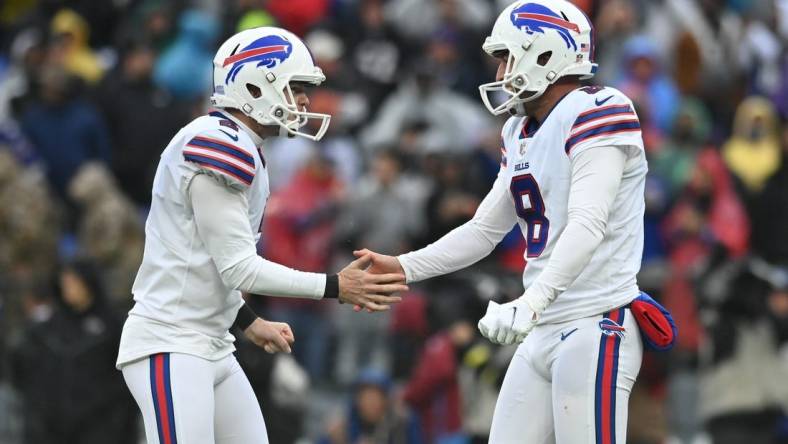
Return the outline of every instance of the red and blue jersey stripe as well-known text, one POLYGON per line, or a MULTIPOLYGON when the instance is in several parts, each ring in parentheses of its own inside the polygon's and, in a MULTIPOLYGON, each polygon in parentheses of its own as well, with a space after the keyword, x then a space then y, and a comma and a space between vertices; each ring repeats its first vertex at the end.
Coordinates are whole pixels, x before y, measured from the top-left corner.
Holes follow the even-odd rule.
POLYGON ((199 164, 204 167, 229 175, 247 185, 251 185, 255 175, 255 160, 249 153, 240 148, 222 140, 204 136, 196 136, 187 143, 183 151, 185 160, 199 164))
POLYGON ((633 132, 640 131, 641 127, 637 116, 630 105, 627 104, 623 105, 611 105, 590 110, 580 114, 576 119, 570 131, 570 134, 565 144, 565 151, 568 155, 572 148, 580 143, 593 138, 611 135, 624 132, 633 132))
POLYGON ((162 444, 177 444, 177 436, 174 416, 174 412, 170 376, 170 353, 160 353, 149 357, 150 367, 150 376, 152 396, 156 418, 159 441, 162 444))

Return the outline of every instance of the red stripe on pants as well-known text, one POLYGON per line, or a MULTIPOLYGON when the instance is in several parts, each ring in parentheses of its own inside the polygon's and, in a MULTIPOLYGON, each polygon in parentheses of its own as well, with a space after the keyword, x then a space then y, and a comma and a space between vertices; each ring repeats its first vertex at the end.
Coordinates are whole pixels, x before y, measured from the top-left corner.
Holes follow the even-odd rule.
MULTIPOLYGON (((613 372, 613 359, 615 352, 616 340, 617 336, 613 334, 605 338, 606 343, 603 370, 601 407, 602 417, 602 442, 605 444, 612 443, 612 435, 616 432, 611 429, 612 419, 611 415, 615 415, 611 407, 611 402, 616 390, 615 384, 612 380, 613 372)), ((613 310, 610 314, 609 319, 620 325, 620 310, 613 310)))
POLYGON ((172 444, 169 420, 169 414, 167 406, 167 397, 165 392, 164 379, 164 356, 160 354, 155 357, 156 388, 159 407, 159 419, 162 429, 164 440, 164 444, 172 444))

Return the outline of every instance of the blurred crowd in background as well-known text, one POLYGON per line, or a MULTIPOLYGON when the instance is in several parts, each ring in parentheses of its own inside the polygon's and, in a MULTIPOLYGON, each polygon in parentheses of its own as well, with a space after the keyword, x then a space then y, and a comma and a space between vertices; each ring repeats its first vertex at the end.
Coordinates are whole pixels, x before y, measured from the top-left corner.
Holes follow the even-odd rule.
MULTIPOLYGON (((213 53, 224 39, 242 29, 276 24, 303 37, 328 80, 310 92, 311 110, 333 115, 325 140, 277 139, 264 143, 273 193, 267 206, 261 254, 283 264, 307 271, 337 271, 359 246, 392 255, 423 246, 470 218, 497 175, 501 119, 490 116, 479 101, 477 86, 494 78, 496 64, 480 50, 482 41, 507 0, 7 0, 0 4, 0 443, 140 443, 138 412, 114 364, 121 325, 132 302, 130 290, 143 249, 145 219, 158 155, 181 126, 207 111, 213 53)), ((651 167, 646 186, 645 245, 640 286, 673 311, 681 336, 671 353, 647 354, 630 402, 629 443, 788 443, 788 230, 788 0, 576 0, 595 23, 599 71, 592 83, 619 87, 636 103, 651 167)), ((240 339, 238 355, 260 399, 272 443, 315 442, 332 444, 485 443, 497 393, 512 351, 481 340, 475 326, 489 299, 505 301, 522 293, 523 240, 514 230, 490 257, 470 269, 416 286, 388 313, 371 315, 329 302, 297 301, 250 295, 249 300, 264 317, 291 323, 297 339, 293 355, 269 355, 240 339)))

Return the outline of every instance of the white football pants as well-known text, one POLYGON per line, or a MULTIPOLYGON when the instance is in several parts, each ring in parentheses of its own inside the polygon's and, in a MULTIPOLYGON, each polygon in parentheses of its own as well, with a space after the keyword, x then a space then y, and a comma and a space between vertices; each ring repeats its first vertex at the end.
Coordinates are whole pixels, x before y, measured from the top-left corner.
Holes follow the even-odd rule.
POLYGON ((629 395, 639 371, 643 352, 640 333, 635 320, 628 309, 620 308, 605 314, 561 323, 536 326, 518 348, 508 368, 495 409, 489 443, 495 444, 514 444, 518 443, 539 444, 625 444, 629 395))
POLYGON ((260 408, 251 386, 236 359, 232 354, 217 361, 210 361, 191 355, 176 353, 159 353, 123 366, 122 370, 124 378, 143 415, 147 444, 268 444, 266 428, 260 408))

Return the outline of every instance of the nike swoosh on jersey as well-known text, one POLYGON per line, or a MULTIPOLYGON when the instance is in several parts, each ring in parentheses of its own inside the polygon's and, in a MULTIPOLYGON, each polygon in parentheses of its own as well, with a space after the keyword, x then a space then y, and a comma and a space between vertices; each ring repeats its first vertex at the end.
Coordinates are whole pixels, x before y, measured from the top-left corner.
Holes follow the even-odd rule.
POLYGON ((563 341, 572 334, 576 331, 578 330, 578 328, 574 328, 574 329, 570 331, 567 333, 561 333, 561 341, 563 341))
POLYGON ((614 96, 611 95, 604 99, 600 101, 599 99, 595 99, 595 103, 597 106, 601 106, 602 105, 614 96))
POLYGON ((238 136, 236 135, 234 136, 230 134, 225 131, 220 129, 219 131, 220 131, 226 135, 232 140, 237 142, 238 140, 238 136))

